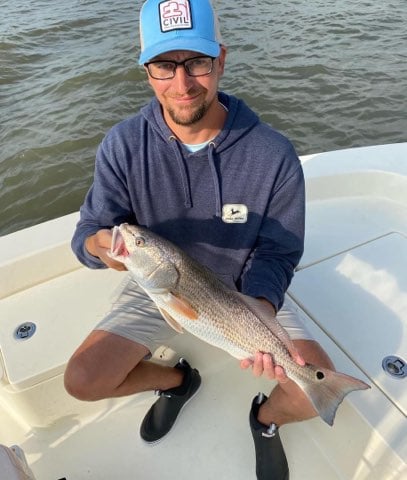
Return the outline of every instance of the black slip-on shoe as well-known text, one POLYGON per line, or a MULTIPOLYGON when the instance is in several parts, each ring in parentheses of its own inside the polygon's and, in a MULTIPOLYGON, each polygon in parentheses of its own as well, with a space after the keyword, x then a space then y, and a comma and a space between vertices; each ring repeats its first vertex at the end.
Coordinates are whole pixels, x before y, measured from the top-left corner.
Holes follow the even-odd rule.
POLYGON ((257 480, 289 480, 289 471, 287 459, 284 450, 279 434, 277 426, 273 424, 268 427, 260 423, 257 419, 259 408, 268 398, 260 392, 253 400, 250 413, 249 420, 255 446, 256 462, 256 472, 257 480))
POLYGON ((140 427, 140 436, 146 442, 151 444, 156 443, 162 439, 172 428, 181 410, 193 397, 197 392, 201 384, 201 378, 198 370, 192 369, 186 360, 181 358, 175 367, 184 371, 184 376, 183 383, 178 387, 162 391, 157 391, 156 394, 160 397, 151 407, 147 413, 140 427))

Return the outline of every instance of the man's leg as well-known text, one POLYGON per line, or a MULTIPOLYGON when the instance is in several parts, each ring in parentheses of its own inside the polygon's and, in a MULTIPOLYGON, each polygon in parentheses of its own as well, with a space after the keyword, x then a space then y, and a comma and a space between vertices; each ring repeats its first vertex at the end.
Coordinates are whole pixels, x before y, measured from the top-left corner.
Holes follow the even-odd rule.
POLYGON ((93 401, 105 398, 119 397, 150 390, 164 390, 181 385, 184 375, 177 369, 156 364, 152 362, 143 360, 150 352, 145 346, 116 334, 102 330, 94 330, 76 351, 68 363, 65 373, 65 386, 68 393, 81 400, 93 401))
POLYGON ((93 401, 105 398, 119 397, 134 394, 139 392, 153 390, 157 391, 159 398, 148 411, 140 427, 140 435, 147 443, 155 443, 162 439, 172 428, 180 412, 184 406, 197 392, 201 383, 199 372, 182 359, 173 367, 162 366, 149 361, 142 360, 150 353, 146 347, 133 341, 112 333, 101 330, 95 330, 87 338, 74 354, 68 363, 65 375, 65 388, 72 395, 81 400, 93 401))
POLYGON ((65 374, 65 385, 68 392, 79 399, 92 401, 101 399, 124 396, 148 390, 163 390, 181 385, 183 377, 182 373, 172 368, 144 361, 159 345, 164 344, 177 333, 168 326, 149 297, 140 288, 130 276, 123 284, 122 289, 112 304, 112 309, 95 328, 73 354, 68 363, 65 374))
POLYGON ((167 343, 176 333, 164 320, 153 303, 131 278, 114 303, 111 311, 99 324, 76 351, 68 363, 65 374, 65 387, 70 394, 79 399, 89 401, 129 395, 144 391, 154 390, 159 393, 159 398, 149 410, 141 425, 140 434, 146 442, 156 442, 169 432, 182 408, 196 394, 201 382, 199 372, 182 359, 172 368, 144 360, 160 346, 167 343))
MULTIPOLYGON (((249 417, 250 425, 254 441, 256 454, 256 472, 258 480, 289 480, 289 469, 286 456, 279 435, 279 428, 285 424, 308 419, 318 416, 309 400, 300 387, 291 380, 286 377, 282 368, 278 366, 274 367, 272 355, 257 353, 253 362, 243 362, 242 367, 247 368, 252 364, 254 376, 266 375, 270 379, 277 379, 278 383, 268 398, 264 394, 260 394, 253 400, 249 417)), ((284 304, 277 316, 277 320, 286 330, 299 354, 306 363, 334 370, 334 366, 326 353, 307 330, 304 324, 301 311, 287 295, 284 304)))
MULTIPOLYGON (((289 468, 284 449, 279 436, 279 428, 285 424, 309 419, 318 415, 301 388, 296 385, 292 380, 287 379, 278 383, 268 398, 261 394, 253 400, 249 418, 256 451, 256 474, 258 480, 289 480, 289 468)), ((308 340, 292 340, 295 346, 305 362, 334 370, 334 366, 326 353, 316 341, 307 339, 308 340)))
MULTIPOLYGON (((266 402, 260 407, 257 418, 262 424, 269 425, 273 423, 280 427, 285 424, 309 419, 318 416, 307 397, 300 387, 289 379, 284 383, 280 383, 274 388, 266 402)), ((334 370, 334 366, 326 353, 316 341, 312 340, 293 340, 294 345, 307 363, 334 370)))

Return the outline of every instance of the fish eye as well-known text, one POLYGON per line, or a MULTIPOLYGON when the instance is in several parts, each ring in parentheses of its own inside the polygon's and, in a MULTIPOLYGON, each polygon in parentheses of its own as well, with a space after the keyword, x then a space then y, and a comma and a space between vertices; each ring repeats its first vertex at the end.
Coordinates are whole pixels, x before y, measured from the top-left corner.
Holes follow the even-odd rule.
POLYGON ((134 242, 136 247, 144 247, 145 243, 145 239, 142 237, 135 237, 134 242))

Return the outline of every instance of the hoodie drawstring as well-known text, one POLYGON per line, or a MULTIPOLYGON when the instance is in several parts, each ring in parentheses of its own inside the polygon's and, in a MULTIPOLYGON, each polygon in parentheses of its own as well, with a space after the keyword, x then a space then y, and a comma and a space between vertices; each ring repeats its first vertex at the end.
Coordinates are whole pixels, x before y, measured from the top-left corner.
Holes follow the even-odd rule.
POLYGON ((212 175, 214 185, 215 195, 216 209, 215 213, 216 217, 221 217, 222 202, 221 199, 221 188, 220 184, 219 177, 216 167, 214 154, 216 146, 214 142, 210 142, 208 146, 208 159, 212 175))
POLYGON ((178 164, 179 172, 180 170, 181 179, 184 195, 184 204, 186 208, 192 208, 192 197, 186 169, 183 157, 179 148, 177 140, 175 136, 169 137, 169 141, 170 140, 174 150, 176 159, 178 164))
MULTIPOLYGON (((170 136, 169 139, 173 147, 178 166, 180 173, 183 191, 184 193, 184 204, 186 208, 192 208, 192 197, 190 185, 186 168, 183 156, 175 136, 170 136)), ((215 161, 215 143, 211 141, 208 145, 208 160, 213 180, 215 195, 215 216, 221 217, 222 213, 221 187, 215 161)))

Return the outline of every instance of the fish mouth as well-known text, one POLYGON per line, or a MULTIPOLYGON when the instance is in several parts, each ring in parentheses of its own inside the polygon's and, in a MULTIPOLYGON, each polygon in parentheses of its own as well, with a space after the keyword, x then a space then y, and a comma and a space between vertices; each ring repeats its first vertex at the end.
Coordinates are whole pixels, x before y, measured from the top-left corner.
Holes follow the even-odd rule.
POLYGON ((116 226, 113 229, 112 233, 111 250, 111 256, 114 257, 126 257, 130 255, 129 251, 127 250, 124 238, 120 231, 120 227, 116 226))

